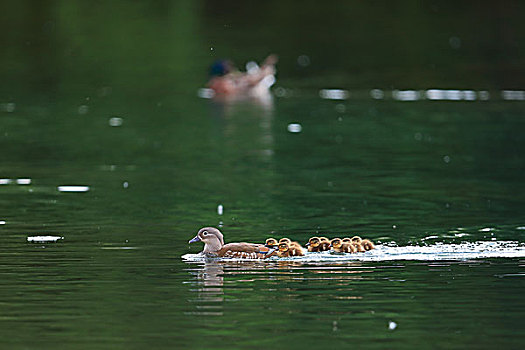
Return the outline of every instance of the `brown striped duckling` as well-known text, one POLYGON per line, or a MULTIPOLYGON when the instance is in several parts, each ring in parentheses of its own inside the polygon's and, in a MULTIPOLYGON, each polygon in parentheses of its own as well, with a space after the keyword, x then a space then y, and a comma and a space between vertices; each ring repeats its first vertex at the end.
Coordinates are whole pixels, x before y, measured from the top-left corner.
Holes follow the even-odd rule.
POLYGON ((350 243, 346 242, 346 243, 342 241, 342 240, 338 238, 334 238, 331 242, 331 246, 333 251, 335 252, 352 253, 356 253, 357 251, 354 245, 350 243))
POLYGON ((366 251, 362 245, 362 243, 361 245, 362 240, 360 236, 355 236, 351 238, 351 242, 355 247, 357 250, 357 252, 364 252, 366 251))
POLYGON ((270 248, 277 249, 278 243, 278 241, 274 238, 268 238, 265 242, 265 246, 270 248))
POLYGON ((361 244, 366 251, 369 251, 375 249, 375 246, 371 240, 367 239, 363 239, 361 242, 361 244))
POLYGON ((250 243, 245 242, 224 244, 223 234, 216 228, 212 227, 205 227, 200 229, 195 237, 189 241, 189 243, 202 242, 205 244, 202 253, 203 254, 209 257, 241 258, 248 259, 265 259, 274 255, 276 251, 262 244, 250 243))
POLYGON ((297 242, 296 241, 292 241, 288 238, 282 238, 279 240, 279 244, 280 243, 286 242, 287 243, 292 247, 292 246, 302 250, 302 246, 297 242))
POLYGON ((330 250, 330 240, 326 237, 320 237, 321 244, 320 245, 320 251, 326 251, 330 250))
POLYGON ((371 240, 367 239, 363 239, 359 236, 355 236, 351 239, 355 244, 359 244, 362 247, 364 251, 368 251, 374 249, 375 249, 375 247, 371 240))
POLYGON ((342 242, 345 243, 352 243, 351 238, 347 237, 346 237, 342 239, 342 242))
POLYGON ((294 245, 290 245, 288 242, 284 241, 280 243, 279 242, 277 254, 280 257, 302 256, 304 255, 302 248, 298 247, 294 245))
POLYGON ((321 242, 319 237, 311 237, 307 243, 306 242, 306 246, 309 252, 317 252, 321 251, 320 248, 320 244, 321 242))

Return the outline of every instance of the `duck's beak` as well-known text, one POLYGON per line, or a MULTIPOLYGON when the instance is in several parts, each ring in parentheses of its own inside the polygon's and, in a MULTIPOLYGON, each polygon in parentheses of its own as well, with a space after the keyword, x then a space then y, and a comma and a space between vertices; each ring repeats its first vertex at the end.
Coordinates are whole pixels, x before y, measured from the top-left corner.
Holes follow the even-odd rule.
POLYGON ((201 241, 201 239, 197 236, 196 236, 187 243, 193 243, 201 241))
POLYGON ((310 243, 309 242, 305 244, 306 247, 310 246, 310 243))

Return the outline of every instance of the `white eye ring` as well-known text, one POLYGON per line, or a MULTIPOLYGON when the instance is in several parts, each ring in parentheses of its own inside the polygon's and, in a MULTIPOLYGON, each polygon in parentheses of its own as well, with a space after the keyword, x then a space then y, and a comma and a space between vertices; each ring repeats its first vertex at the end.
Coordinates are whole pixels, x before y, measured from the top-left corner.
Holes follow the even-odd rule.
POLYGON ((207 235, 209 233, 207 231, 203 231, 203 235, 207 235))

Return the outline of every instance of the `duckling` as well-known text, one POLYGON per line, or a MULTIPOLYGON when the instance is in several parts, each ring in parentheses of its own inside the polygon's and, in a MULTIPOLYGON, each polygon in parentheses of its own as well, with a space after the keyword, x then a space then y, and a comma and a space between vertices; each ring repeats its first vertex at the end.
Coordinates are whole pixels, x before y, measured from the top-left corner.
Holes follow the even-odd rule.
POLYGON ((320 244, 321 242, 319 237, 311 237, 307 243, 306 242, 306 246, 309 252, 317 252, 321 251, 320 248, 320 244))
POLYGON ((351 240, 352 242, 360 244, 362 240, 363 239, 359 236, 355 236, 351 238, 351 240))
POLYGON ((304 255, 302 251, 302 249, 295 247, 297 246, 292 246, 285 241, 281 243, 279 243, 278 248, 277 255, 280 257, 303 256, 304 255))
POLYGON ((298 249, 302 250, 302 246, 297 242, 296 241, 292 241, 288 238, 281 238, 278 243, 282 243, 284 242, 288 243, 290 247, 296 247, 298 249))
POLYGON ((352 238, 346 237, 342 239, 342 242, 345 243, 350 243, 352 242, 351 239, 352 238))
POLYGON ((343 241, 338 238, 334 238, 336 239, 332 239, 331 244, 332 250, 335 252, 354 253, 356 252, 356 248, 350 243, 343 243, 343 241))
POLYGON ((350 244, 353 245, 355 248, 357 253, 358 252, 364 252, 366 251, 362 245, 361 243, 353 242, 350 244))
POLYGON ((311 252, 320 252, 330 250, 330 241, 325 237, 319 238, 321 237, 311 237, 306 245, 308 247, 308 251, 311 252))
POLYGON ((278 241, 276 239, 272 238, 268 238, 265 242, 265 246, 271 248, 276 249, 278 245, 278 241))
POLYGON ((363 239, 361 242, 361 244, 366 251, 368 251, 374 249, 375 249, 375 247, 372 241, 368 239, 363 239))
POLYGON ((330 240, 326 237, 320 237, 320 251, 326 251, 330 250, 330 240))

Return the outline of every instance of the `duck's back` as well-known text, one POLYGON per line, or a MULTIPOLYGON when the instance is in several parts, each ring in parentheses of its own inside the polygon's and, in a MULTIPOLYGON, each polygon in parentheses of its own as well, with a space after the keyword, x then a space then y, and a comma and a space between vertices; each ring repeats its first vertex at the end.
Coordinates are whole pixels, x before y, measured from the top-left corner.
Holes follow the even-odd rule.
POLYGON ((251 259, 264 259, 269 257, 274 254, 275 250, 269 248, 264 245, 260 244, 242 242, 240 243, 230 243, 223 246, 217 253, 218 257, 234 258, 251 259))

